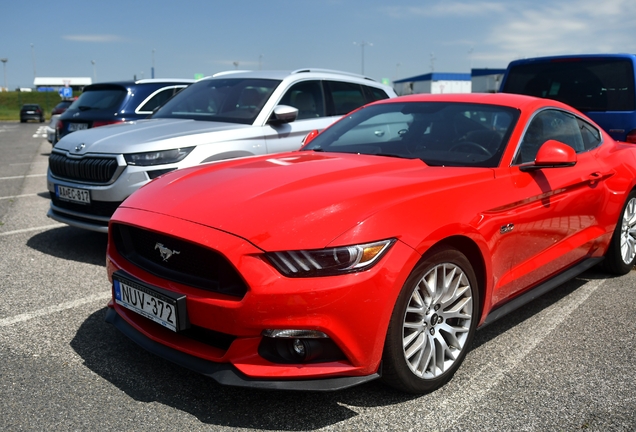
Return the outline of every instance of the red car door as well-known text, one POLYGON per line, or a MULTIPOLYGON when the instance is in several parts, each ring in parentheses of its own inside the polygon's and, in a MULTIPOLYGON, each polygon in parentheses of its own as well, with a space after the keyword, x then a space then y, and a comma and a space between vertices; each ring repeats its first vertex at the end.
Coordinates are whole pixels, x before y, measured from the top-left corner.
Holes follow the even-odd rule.
POLYGON ((596 249, 598 240, 605 232, 598 224, 598 217, 603 208, 607 191, 603 183, 606 177, 587 139, 581 136, 580 121, 570 114, 557 110, 545 110, 534 117, 526 132, 513 165, 509 168, 510 184, 507 200, 507 224, 502 225, 502 236, 510 236, 505 242, 516 245, 509 258, 510 270, 498 282, 494 294, 493 303, 507 299, 575 263, 596 249), (554 139, 569 145, 577 151, 577 163, 572 167, 544 168, 525 172, 520 169, 521 164, 533 161, 539 147, 549 139, 554 139))

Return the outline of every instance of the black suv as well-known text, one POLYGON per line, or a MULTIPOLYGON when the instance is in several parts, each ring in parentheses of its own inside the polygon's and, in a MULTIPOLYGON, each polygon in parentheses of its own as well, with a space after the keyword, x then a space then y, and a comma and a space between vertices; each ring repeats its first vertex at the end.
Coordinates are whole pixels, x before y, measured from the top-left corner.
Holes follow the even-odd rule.
POLYGON ((185 79, 146 79, 136 81, 101 83, 86 86, 81 94, 60 117, 56 126, 56 141, 69 133, 79 130, 145 118, 174 95, 194 81, 185 79))
POLYGON ((20 121, 23 123, 29 120, 35 120, 40 122, 44 122, 45 118, 43 109, 37 104, 24 104, 21 109, 20 114, 20 121))

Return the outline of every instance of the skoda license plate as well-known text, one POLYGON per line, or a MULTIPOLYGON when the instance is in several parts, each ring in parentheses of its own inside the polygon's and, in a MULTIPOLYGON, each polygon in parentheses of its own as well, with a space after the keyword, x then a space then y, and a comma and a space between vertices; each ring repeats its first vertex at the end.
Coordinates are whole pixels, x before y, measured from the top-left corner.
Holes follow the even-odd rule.
POLYGON ((90 192, 87 190, 67 187, 59 185, 55 185, 55 195, 60 199, 66 201, 74 202, 82 204, 91 204, 90 196, 90 192))
POLYGON ((123 278, 114 273, 113 278, 114 299, 116 303, 153 321, 175 332, 184 329, 185 325, 185 296, 171 293, 123 278))

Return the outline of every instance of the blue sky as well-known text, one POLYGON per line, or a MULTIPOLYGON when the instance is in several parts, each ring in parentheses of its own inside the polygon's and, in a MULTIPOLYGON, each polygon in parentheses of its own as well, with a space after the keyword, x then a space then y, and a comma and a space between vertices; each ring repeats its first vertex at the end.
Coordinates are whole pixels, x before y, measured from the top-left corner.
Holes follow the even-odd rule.
POLYGON ((205 0, 196 2, 159 0, 147 1, 6 0, 0 8, 0 58, 7 58, 6 71, 8 88, 33 86, 34 73, 39 77, 96 77, 97 82, 150 77, 154 51, 155 77, 192 78, 198 73, 208 75, 235 67, 236 61, 239 69, 291 69, 309 67, 326 68, 361 73, 376 79, 398 79, 430 72, 469 72, 470 68, 504 68, 510 60, 541 55, 610 52, 636 52, 636 0, 535 0, 531 1, 356 0, 205 0))

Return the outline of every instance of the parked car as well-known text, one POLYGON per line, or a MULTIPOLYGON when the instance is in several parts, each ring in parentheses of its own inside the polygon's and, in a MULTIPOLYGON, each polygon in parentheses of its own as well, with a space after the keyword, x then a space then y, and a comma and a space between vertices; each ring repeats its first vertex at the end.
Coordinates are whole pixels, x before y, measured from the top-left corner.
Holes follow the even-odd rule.
POLYGON ((25 104, 21 107, 20 114, 20 122, 23 123, 29 120, 35 120, 41 122, 45 121, 44 111, 39 104, 25 104))
POLYGON ((147 182, 171 170, 219 160, 299 149, 304 135, 315 129, 322 129, 344 114, 369 102, 395 96, 391 88, 361 76, 330 71, 305 69, 292 72, 263 71, 222 73, 199 81, 177 95, 163 106, 149 119, 130 124, 99 128, 70 134, 57 143, 49 158, 48 187, 51 194, 51 205, 48 214, 52 219, 85 229, 107 232, 109 218, 123 200, 147 182))
POLYGON ((51 119, 49 123, 46 128, 47 138, 48 142, 52 144, 53 146, 56 144, 57 136, 55 127, 60 116, 60 114, 55 114, 51 116, 51 119))
POLYGON ((500 91, 508 93, 516 93, 548 98, 561 101, 572 106, 587 115, 610 134, 616 140, 636 143, 636 54, 595 54, 593 55, 570 55, 524 59, 510 62, 503 78, 500 91))
POLYGON ((148 117, 154 110, 195 80, 185 79, 145 79, 143 80, 92 84, 85 87, 82 93, 68 108, 59 119, 56 127, 59 139, 72 132, 112 124, 121 123, 148 117))
POLYGON ((617 142, 579 111, 557 101, 512 94, 443 94, 406 96, 374 103, 350 114, 317 135, 299 151, 186 168, 158 178, 130 196, 111 217, 107 253, 107 269, 114 293, 105 319, 146 350, 229 385, 275 389, 334 390, 377 379, 406 392, 419 393, 433 390, 448 382, 463 361, 476 331, 600 262, 612 274, 625 274, 633 268, 636 254, 636 146, 617 142))
POLYGON ((70 106, 74 101, 74 99, 67 99, 60 101, 52 110, 52 115, 61 114, 65 112, 70 106))

